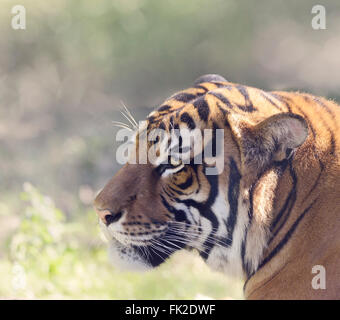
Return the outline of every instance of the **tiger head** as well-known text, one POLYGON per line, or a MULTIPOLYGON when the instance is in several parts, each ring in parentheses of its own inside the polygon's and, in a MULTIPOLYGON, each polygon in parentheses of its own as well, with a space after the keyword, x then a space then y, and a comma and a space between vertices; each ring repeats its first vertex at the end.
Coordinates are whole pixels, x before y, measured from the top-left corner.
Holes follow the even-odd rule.
POLYGON ((134 147, 138 156, 133 161, 129 160, 107 184, 97 196, 94 204, 103 233, 109 241, 109 251, 112 261, 123 269, 148 269, 158 266, 175 252, 184 249, 196 249, 208 265, 218 270, 241 275, 255 270, 267 240, 268 213, 271 209, 277 177, 271 172, 264 174, 274 163, 284 166, 287 160, 307 138, 307 124, 301 116, 273 107, 264 91, 233 84, 218 75, 205 75, 196 80, 194 87, 173 95, 160 107, 149 115, 144 126, 136 132, 134 147), (140 150, 142 145, 146 145, 147 155, 153 150, 153 158, 141 162, 140 150), (160 130, 161 134, 153 134, 154 130, 160 130), (253 206, 258 207, 255 215, 253 206))

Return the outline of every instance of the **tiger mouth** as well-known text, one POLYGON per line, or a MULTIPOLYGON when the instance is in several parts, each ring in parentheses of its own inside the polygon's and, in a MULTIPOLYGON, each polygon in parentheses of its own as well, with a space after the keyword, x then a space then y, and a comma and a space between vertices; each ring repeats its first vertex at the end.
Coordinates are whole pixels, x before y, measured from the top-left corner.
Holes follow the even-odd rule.
POLYGON ((132 237, 131 236, 117 233, 111 234, 111 239, 109 239, 111 250, 115 250, 119 252, 119 257, 123 259, 132 259, 153 268, 158 266, 161 264, 177 251, 184 249, 191 249, 188 239, 175 237, 175 236, 171 228, 166 228, 158 233, 156 237, 155 234, 149 235, 149 238, 145 239, 145 238, 136 236, 132 237))
POLYGON ((153 243, 166 234, 166 230, 163 230, 156 233, 143 235, 126 235, 120 232, 114 232, 112 235, 115 239, 123 245, 128 246, 139 246, 143 247, 152 245, 153 243))
POLYGON ((146 231, 135 234, 127 233, 123 231, 115 231, 100 223, 103 234, 109 243, 109 253, 111 262, 119 268, 125 270, 131 269, 133 270, 148 269, 156 267, 163 263, 174 253, 183 249, 190 251, 196 247, 194 243, 198 240, 199 236, 196 231, 193 236, 189 231, 193 227, 182 223, 173 221, 165 225, 163 229, 158 229, 146 232, 146 231))

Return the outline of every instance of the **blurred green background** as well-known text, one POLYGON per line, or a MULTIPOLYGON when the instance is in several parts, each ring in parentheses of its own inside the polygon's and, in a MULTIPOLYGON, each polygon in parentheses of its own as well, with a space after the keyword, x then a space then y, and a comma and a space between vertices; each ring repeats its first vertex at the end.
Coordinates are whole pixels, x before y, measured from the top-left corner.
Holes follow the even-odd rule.
POLYGON ((120 273, 109 264, 91 204, 94 195, 119 168, 115 160, 115 134, 117 130, 111 122, 125 120, 120 113, 121 101, 125 103, 137 120, 141 120, 167 97, 176 91, 190 86, 197 77, 206 73, 219 73, 231 81, 271 90, 300 90, 340 100, 340 1, 309 1, 181 0, 164 1, 150 0, 20 0, 26 9, 27 30, 12 30, 11 25, 13 0, 1 0, 0 7, 0 298, 175 299, 208 296, 214 298, 242 298, 242 283, 210 271, 199 258, 191 254, 179 253, 159 269, 144 274, 120 273), (327 15, 327 30, 313 30, 311 8, 317 4, 325 5, 327 15))

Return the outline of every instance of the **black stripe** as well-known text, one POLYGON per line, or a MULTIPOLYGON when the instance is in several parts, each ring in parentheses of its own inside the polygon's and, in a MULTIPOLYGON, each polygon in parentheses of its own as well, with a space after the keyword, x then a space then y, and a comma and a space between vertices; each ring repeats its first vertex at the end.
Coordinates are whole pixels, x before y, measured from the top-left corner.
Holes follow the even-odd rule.
POLYGON ((226 119, 224 123, 226 129, 227 127, 230 131, 230 134, 231 138, 233 141, 238 151, 239 155, 241 155, 241 152, 239 144, 236 138, 233 133, 232 128, 231 130, 230 124, 227 119, 226 119))
POLYGON ((158 129, 165 130, 165 125, 162 121, 158 126, 158 129))
POLYGON ((245 231, 244 237, 242 241, 241 247, 241 251, 242 267, 248 278, 250 274, 250 266, 246 260, 245 257, 246 251, 246 247, 248 232, 249 228, 251 225, 253 218, 253 197, 256 184, 253 184, 250 189, 249 197, 250 203, 249 209, 248 212, 248 218, 249 218, 245 231))
POLYGON ((329 131, 331 135, 330 144, 330 149, 329 153, 333 156, 335 156, 336 146, 335 138, 333 133, 332 130, 329 130, 329 131))
MULTIPOLYGON (((335 116, 333 112, 328 107, 328 106, 321 102, 317 97, 312 97, 315 99, 313 99, 307 95, 303 95, 304 98, 307 103, 316 103, 326 110, 329 114, 330 115, 332 120, 335 125, 336 128, 338 128, 338 125, 336 121, 335 120, 335 116)), ((330 147, 331 145, 330 153, 333 157, 335 155, 336 145, 334 134, 334 130, 329 126, 329 122, 327 121, 320 115, 319 118, 327 129, 330 135, 330 147)))
POLYGON ((186 103, 193 100, 197 97, 197 95, 186 93, 182 93, 184 92, 176 94, 173 96, 169 98, 172 99, 182 102, 186 103))
MULTIPOLYGON (((251 225, 253 217, 253 202, 254 192, 257 185, 257 183, 256 183, 252 185, 250 189, 249 196, 250 205, 248 213, 249 220, 245 230, 245 232, 241 247, 241 251, 242 265, 243 269, 247 276, 248 277, 250 276, 251 272, 251 267, 248 262, 248 261, 245 260, 246 248, 248 232, 249 228, 251 225)), ((279 177, 283 174, 286 169, 288 164, 288 163, 287 159, 283 161, 274 163, 273 167, 272 167, 267 170, 271 170, 274 169, 279 177)), ((260 181, 261 176, 265 174, 268 171, 264 171, 260 177, 259 175, 258 181, 260 181)))
POLYGON ((319 158, 320 171, 318 176, 315 182, 309 192, 305 197, 302 202, 303 203, 305 202, 316 188, 319 183, 320 180, 322 176, 323 172, 325 168, 325 167, 321 160, 319 158))
POLYGON ((173 169, 177 167, 173 165, 172 165, 169 163, 162 163, 158 165, 159 166, 154 169, 160 176, 165 172, 165 171, 169 169, 173 169))
POLYGON ((188 114, 190 113, 185 112, 181 115, 180 120, 183 122, 187 124, 188 128, 192 130, 195 129, 196 125, 194 121, 190 115, 188 114))
POLYGON ((213 228, 207 240, 204 243, 202 247, 206 249, 202 252, 200 252, 201 257, 206 260, 208 258, 211 251, 214 246, 213 242, 209 239, 210 237, 210 239, 214 237, 219 225, 218 221, 214 213, 211 209, 212 206, 218 194, 218 176, 216 175, 210 175, 206 177, 210 185, 210 191, 209 196, 206 202, 205 203, 205 208, 206 212, 202 211, 200 211, 204 216, 210 220, 212 224, 212 228, 213 228))
MULTIPOLYGON (((147 119, 149 123, 153 123, 155 121, 156 117, 154 116, 151 116, 147 117, 147 119)), ((148 129, 149 131, 149 126, 148 129)))
POLYGON ((230 169, 229 178, 228 199, 230 210, 226 225, 228 236, 227 235, 228 246, 232 245, 233 238, 233 234, 237 219, 238 208, 238 204, 240 185, 241 175, 237 167, 236 163, 232 157, 230 157, 230 166, 229 164, 230 169))
POLYGON ((194 107, 195 107, 201 120, 206 122, 208 119, 210 113, 210 109, 204 97, 198 97, 193 103, 194 107))
POLYGON ((162 190, 170 199, 174 199, 174 194, 173 194, 167 190, 166 191, 165 187, 162 187, 162 190))
POLYGON ((160 109, 159 107, 157 111, 160 112, 169 111, 167 110, 171 109, 171 106, 167 105, 164 105, 160 107, 160 109))
POLYGON ((172 128, 174 127, 174 117, 172 114, 170 117, 169 123, 169 127, 172 128))
POLYGON ((268 243, 269 245, 284 225, 287 220, 296 201, 297 193, 297 177, 292 165, 291 160, 289 163, 289 170, 292 180, 292 188, 283 207, 273 221, 270 227, 270 230, 272 233, 271 237, 268 243), (280 225, 276 228, 276 227, 280 221, 281 221, 280 225), (287 212, 285 215, 283 213, 287 212))
POLYGON ((182 192, 170 186, 169 185, 170 190, 177 194, 178 195, 184 195, 186 194, 182 192))
POLYGON ((285 105, 288 111, 288 112, 292 112, 290 104, 287 101, 287 100, 291 102, 292 101, 288 98, 277 93, 270 92, 270 94, 274 97, 279 101, 285 105))
POLYGON ((228 110, 223 108, 221 104, 218 102, 216 102, 216 107, 217 105, 218 109, 222 112, 224 119, 226 115, 230 113, 229 112, 228 110))
MULTIPOLYGON (((319 118, 327 130, 330 136, 330 140, 329 145, 330 143, 330 148, 329 152, 331 156, 336 156, 335 152, 336 150, 336 143, 334 135, 334 131, 330 128, 328 123, 320 116, 319 117, 319 118)), ((314 128, 311 123, 311 122, 307 116, 304 112, 302 112, 300 108, 298 108, 300 112, 304 115, 305 119, 309 126, 312 132, 315 141, 316 137, 316 133, 314 128)), ((313 145, 314 150, 316 150, 316 148, 314 144, 313 145)))
POLYGON ((195 88, 204 90, 205 93, 206 91, 207 93, 208 89, 201 85, 195 85, 195 88))
POLYGON ((210 221, 212 225, 212 230, 209 235, 207 239, 203 244, 204 250, 200 252, 200 256, 205 260, 208 259, 210 253, 214 246, 214 243, 210 240, 215 237, 216 230, 218 229, 219 223, 214 213, 211 208, 214 203, 218 193, 218 175, 209 175, 205 177, 208 181, 210 186, 210 190, 208 198, 204 203, 200 203, 191 199, 183 200, 176 198, 176 202, 185 204, 188 208, 193 207, 199 211, 201 215, 210 221))
POLYGON ((249 97, 248 91, 246 87, 239 85, 237 85, 236 88, 244 98, 245 100, 245 105, 241 105, 237 104, 238 108, 245 112, 253 112, 257 110, 253 105, 249 97))
POLYGON ((249 275, 245 283, 244 282, 243 290, 245 291, 246 286, 248 282, 255 273, 256 272, 260 269, 264 267, 274 256, 278 254, 283 247, 284 247, 291 237, 301 221, 316 202, 318 198, 311 203, 311 205, 306 208, 303 212, 297 219, 281 241, 279 243, 271 252, 262 262, 256 271, 249 275))
POLYGON ((293 234, 297 227, 301 221, 316 202, 319 199, 317 198, 310 204, 296 220, 292 226, 288 231, 284 237, 275 248, 271 252, 262 262, 259 267, 258 270, 271 260, 274 256, 278 254, 279 252, 285 245, 289 240, 293 234))
POLYGON ((282 108, 277 105, 273 100, 268 97, 268 94, 262 91, 259 92, 261 92, 261 96, 276 108, 282 111, 282 108))
POLYGON ((177 185, 177 187, 184 190, 185 189, 189 188, 193 183, 193 178, 191 175, 184 183, 180 184, 177 185))
POLYGON ((332 118, 336 126, 337 124, 335 120, 335 115, 333 111, 333 110, 330 109, 329 106, 328 106, 319 99, 321 98, 317 97, 313 96, 313 97, 305 95, 305 99, 314 101, 315 102, 322 107, 329 113, 332 118))
POLYGON ((186 219, 188 218, 183 210, 178 210, 176 209, 167 202, 165 198, 161 195, 161 199, 163 204, 169 212, 173 214, 176 221, 181 222, 185 222, 188 224, 190 224, 190 221, 186 219))
POLYGON ((231 109, 233 108, 233 106, 227 97, 226 97, 220 93, 218 92, 211 91, 210 93, 209 91, 209 95, 211 95, 217 98, 218 99, 227 106, 231 109))
POLYGON ((234 89, 233 88, 233 86, 224 82, 212 82, 219 88, 224 88, 230 90, 234 89))

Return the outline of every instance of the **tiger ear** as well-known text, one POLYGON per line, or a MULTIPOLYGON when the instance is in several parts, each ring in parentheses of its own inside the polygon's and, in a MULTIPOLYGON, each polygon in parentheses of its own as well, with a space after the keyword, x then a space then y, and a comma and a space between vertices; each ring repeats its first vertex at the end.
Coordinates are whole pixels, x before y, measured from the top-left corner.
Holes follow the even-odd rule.
POLYGON ((223 77, 219 75, 215 74, 206 74, 201 76, 195 80, 194 85, 198 85, 205 82, 211 82, 215 81, 220 82, 227 82, 227 80, 223 77))
POLYGON ((258 172, 262 170, 272 162, 277 161, 281 161, 290 157, 293 151, 298 147, 304 143, 308 135, 308 126, 305 119, 297 114, 289 113, 281 113, 272 116, 255 125, 249 123, 237 115, 230 115, 229 120, 230 124, 240 143, 241 151, 243 159, 243 164, 250 169, 258 172))

